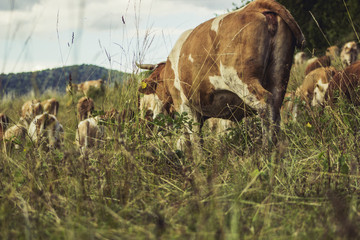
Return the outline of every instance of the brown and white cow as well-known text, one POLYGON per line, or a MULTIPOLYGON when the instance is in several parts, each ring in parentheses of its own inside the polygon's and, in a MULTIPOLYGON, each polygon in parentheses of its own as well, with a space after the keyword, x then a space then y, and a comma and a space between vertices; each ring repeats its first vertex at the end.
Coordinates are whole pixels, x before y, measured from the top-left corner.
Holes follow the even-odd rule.
POLYGON ((83 98, 80 98, 77 104, 78 117, 79 121, 81 121, 87 118, 89 118, 94 110, 94 102, 91 98, 85 97, 81 97, 83 98))
POLYGON ((41 102, 42 107, 44 112, 47 112, 56 116, 57 116, 58 111, 59 107, 59 103, 55 98, 52 98, 45 100, 41 102))
POLYGON ((318 68, 309 73, 305 78, 302 84, 295 91, 287 92, 285 95, 283 104, 281 109, 281 113, 282 123, 286 123, 290 120, 295 121, 297 120, 299 105, 305 103, 307 107, 319 105, 323 100, 320 99, 325 97, 324 96, 328 86, 333 77, 337 72, 334 67, 328 67, 324 68, 318 68))
POLYGON ((338 46, 334 45, 329 47, 328 47, 326 51, 326 56, 329 56, 331 60, 332 61, 333 61, 339 58, 340 54, 340 50, 339 50, 338 46))
MULTIPOLYGON (((334 100, 335 91, 339 91, 339 95, 343 95, 355 105, 360 105, 360 90, 359 92, 360 84, 360 60, 347 67, 344 70, 337 73, 330 82, 325 95, 325 99, 327 99, 331 104, 334 100)), ((324 102, 324 98, 319 100, 320 103, 324 102)))
POLYGON ((98 147, 101 143, 104 137, 105 129, 104 131, 104 126, 100 124, 101 118, 98 116, 90 118, 89 118, 82 121, 78 124, 78 128, 76 132, 76 136, 75 140, 78 147, 82 154, 86 154, 88 150, 88 148, 94 147, 98 147))
POLYGON ((358 50, 357 45, 355 41, 353 41, 345 43, 343 47, 340 55, 341 61, 344 65, 344 66, 348 66, 352 64, 357 60, 358 54, 358 50))
POLYGON ((43 112, 43 108, 40 101, 35 99, 34 100, 30 100, 25 102, 22 107, 21 112, 21 121, 26 125, 24 126, 28 127, 30 123, 35 117, 43 112))
POLYGON ((9 124, 9 119, 4 113, 0 113, 0 141, 2 140, 5 132, 9 124))
POLYGON ((302 84, 297 88, 295 96, 299 97, 309 105, 315 106, 319 100, 319 97, 324 96, 325 92, 329 83, 332 78, 336 73, 337 72, 335 68, 333 67, 322 67, 316 69, 312 71, 307 75, 306 75, 302 84), (324 92, 319 92, 318 90, 320 89, 315 90, 317 86, 325 90, 324 92))
POLYGON ((80 92, 87 96, 88 93, 90 89, 98 89, 102 91, 104 91, 105 85, 104 86, 104 81, 101 79, 97 79, 99 80, 92 80, 83 82, 78 84, 72 83, 71 85, 69 84, 66 88, 66 92, 69 93, 75 93, 80 92))
POLYGON ((28 134, 31 140, 38 146, 42 145, 47 147, 54 148, 60 148, 63 141, 63 137, 64 132, 63 127, 59 122, 55 116, 46 112, 40 115, 36 116, 29 126, 28 130, 28 134))
MULTIPOLYGON (((256 0, 239 10, 219 16, 201 24, 193 30, 184 33, 176 43, 167 60, 161 80, 165 83, 166 91, 170 96, 175 110, 179 112, 187 112, 189 117, 196 122, 202 123, 206 118, 215 117, 240 121, 246 115, 256 111, 264 121, 264 128, 268 139, 273 135, 274 125, 278 129, 280 118, 280 109, 287 86, 295 45, 301 47, 304 43, 305 39, 298 25, 289 12, 280 4, 272 0, 256 0)), ((166 102, 160 95, 161 101, 166 102)), ((153 86, 148 82, 146 86, 153 86)), ((194 129, 199 128, 198 124, 194 129)))
POLYGON ((307 57, 306 53, 301 51, 297 53, 296 53, 294 57, 294 64, 295 66, 299 66, 305 64, 308 58, 307 57))
POLYGON ((20 145, 18 144, 25 142, 25 140, 27 132, 26 127, 20 124, 16 124, 7 129, 4 135, 4 136, 3 140, 4 144, 3 152, 6 154, 9 152, 11 152, 12 148, 19 149, 20 147, 20 145))
POLYGON ((309 74, 312 71, 318 68, 325 67, 329 67, 331 64, 331 58, 328 56, 321 56, 323 57, 315 58, 317 59, 307 65, 305 71, 305 75, 309 74))

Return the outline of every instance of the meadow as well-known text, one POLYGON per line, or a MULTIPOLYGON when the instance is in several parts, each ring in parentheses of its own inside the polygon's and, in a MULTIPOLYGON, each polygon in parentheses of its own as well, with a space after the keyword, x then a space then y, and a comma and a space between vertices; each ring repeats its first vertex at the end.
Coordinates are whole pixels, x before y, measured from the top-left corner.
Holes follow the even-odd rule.
MULTIPOLYGON (((261 126, 258 117, 250 118, 220 136, 204 128, 203 151, 190 157, 176 148, 176 142, 185 124, 191 124, 184 113, 175 121, 165 117, 154 120, 152 131, 141 119, 137 107, 139 75, 133 75, 125 84, 106 89, 105 95, 93 94, 97 111, 132 109, 135 113, 135 118, 121 123, 107 123, 106 138, 102 146, 85 157, 80 154, 75 144, 75 133, 78 122, 76 115, 76 103, 79 96, 61 95, 51 91, 39 97, 41 100, 54 96, 61 102, 58 118, 66 130, 63 148, 47 151, 37 148, 29 139, 19 151, 15 149, 7 156, 0 153, 0 239, 290 239, 355 239, 360 237, 360 172, 360 109, 341 97, 336 105, 310 109, 304 105, 301 109, 297 122, 290 121, 282 125, 278 143, 269 150, 263 150, 261 142, 261 126)), ((0 103, 0 109, 15 122, 19 119, 21 105, 29 96, 13 100, 4 99, 0 103)), ((303 80, 303 69, 293 69, 288 88, 293 91, 303 80)))

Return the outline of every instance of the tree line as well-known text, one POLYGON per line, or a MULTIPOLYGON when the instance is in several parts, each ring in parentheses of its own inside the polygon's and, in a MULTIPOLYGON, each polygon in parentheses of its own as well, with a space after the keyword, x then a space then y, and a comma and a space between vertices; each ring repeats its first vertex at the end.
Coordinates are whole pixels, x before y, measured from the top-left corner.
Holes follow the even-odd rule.
POLYGON ((53 90, 64 93, 71 75, 72 83, 78 83, 90 80, 100 79, 100 78, 105 80, 111 79, 111 83, 120 83, 129 75, 126 73, 114 70, 110 70, 99 66, 83 64, 84 65, 76 65, 59 68, 49 69, 40 71, 19 73, 1 74, 0 77, 0 96, 11 94, 17 96, 24 95, 34 90, 35 95, 40 95, 47 90, 53 90))

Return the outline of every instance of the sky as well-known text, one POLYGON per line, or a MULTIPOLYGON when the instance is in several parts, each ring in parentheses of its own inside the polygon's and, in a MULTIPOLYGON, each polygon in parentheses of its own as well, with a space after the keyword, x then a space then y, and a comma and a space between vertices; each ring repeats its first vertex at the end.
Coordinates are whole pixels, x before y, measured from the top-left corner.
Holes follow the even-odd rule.
POLYGON ((175 42, 182 32, 195 27, 205 21, 223 13, 233 8, 233 2, 241 6, 241 0, 91 0, 0 0, 0 73, 33 71, 78 64, 93 64, 111 69, 129 72, 135 71, 135 62, 154 63, 165 61, 175 42))

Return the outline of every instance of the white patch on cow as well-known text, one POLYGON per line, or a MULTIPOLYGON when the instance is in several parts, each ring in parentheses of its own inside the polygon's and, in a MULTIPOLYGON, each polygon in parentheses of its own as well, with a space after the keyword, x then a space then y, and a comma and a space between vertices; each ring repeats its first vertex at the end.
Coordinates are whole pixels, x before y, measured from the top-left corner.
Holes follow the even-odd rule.
POLYGON ((191 55, 190 53, 188 60, 189 58, 189 61, 193 63, 194 61, 194 60, 191 55))
POLYGON ((178 69, 180 54, 183 43, 184 43, 190 34, 193 30, 194 29, 190 29, 190 30, 185 31, 179 38, 175 44, 171 52, 170 53, 168 58, 171 63, 171 66, 173 70, 175 75, 174 82, 174 87, 180 91, 181 91, 181 88, 179 74, 178 69))
POLYGON ((209 77, 210 81, 215 88, 215 90, 227 90, 236 94, 249 106, 255 109, 263 109, 266 107, 264 103, 262 103, 258 100, 254 94, 250 93, 247 86, 239 77, 235 68, 231 66, 224 66, 220 61, 220 76, 213 76, 209 77))
POLYGON ((140 108, 141 114, 145 114, 147 110, 152 110, 153 112, 153 118, 155 118, 158 114, 162 113, 163 104, 162 102, 156 94, 147 94, 149 95, 144 95, 144 96, 140 98, 140 108))
POLYGON ((319 79, 314 89, 313 98, 311 102, 311 104, 313 107, 316 106, 321 105, 324 103, 325 95, 329 85, 329 83, 322 83, 322 79, 319 79))

